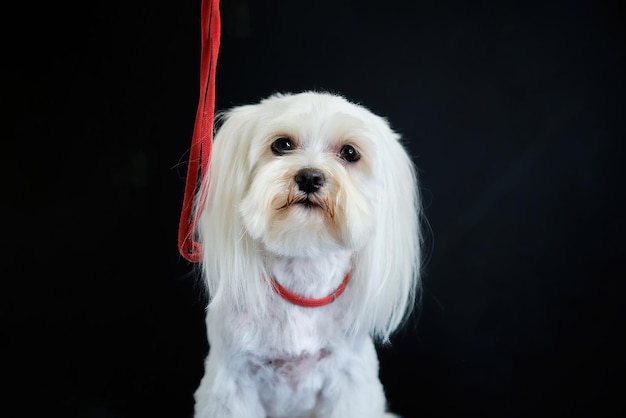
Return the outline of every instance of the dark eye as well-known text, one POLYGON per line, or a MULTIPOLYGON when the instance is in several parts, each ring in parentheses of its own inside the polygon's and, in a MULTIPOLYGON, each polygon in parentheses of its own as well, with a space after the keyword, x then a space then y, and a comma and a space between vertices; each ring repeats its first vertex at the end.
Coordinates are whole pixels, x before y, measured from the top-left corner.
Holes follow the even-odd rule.
POLYGON ((287 152, 291 151, 293 147, 291 139, 284 137, 280 137, 274 141, 271 145, 271 150, 275 155, 279 156, 284 154, 287 152))
POLYGON ((339 152, 339 156, 344 160, 351 163, 358 161, 360 159, 360 155, 358 151, 351 145, 344 145, 339 152))

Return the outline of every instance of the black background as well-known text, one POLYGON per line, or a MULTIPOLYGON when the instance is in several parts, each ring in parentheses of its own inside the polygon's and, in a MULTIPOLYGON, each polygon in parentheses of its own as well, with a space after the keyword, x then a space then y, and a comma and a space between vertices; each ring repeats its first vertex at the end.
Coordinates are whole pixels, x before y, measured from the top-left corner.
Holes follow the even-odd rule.
MULTIPOLYGON (((223 28, 217 80, 217 109, 254 102, 274 92, 322 89, 340 93, 383 116, 404 136, 419 167, 429 226, 421 315, 380 351, 381 373, 392 409, 408 417, 619 416, 626 411, 621 400, 624 375, 622 302, 625 278, 623 181, 624 125, 624 16, 617 2, 591 1, 398 1, 318 0, 314 2, 223 0, 223 28)), ((119 1, 23 3, 2 6, 2 217, 1 305, 5 396, 18 409, 10 416, 119 417, 189 417, 206 350, 203 309, 193 268, 177 254, 176 237, 186 164, 198 97, 200 1, 119 1)))

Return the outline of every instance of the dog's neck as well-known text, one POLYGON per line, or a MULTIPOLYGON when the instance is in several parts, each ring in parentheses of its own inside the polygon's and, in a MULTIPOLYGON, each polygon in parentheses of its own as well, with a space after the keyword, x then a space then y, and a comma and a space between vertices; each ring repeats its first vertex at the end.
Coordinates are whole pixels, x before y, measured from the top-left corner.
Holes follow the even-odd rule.
POLYGON ((339 251, 324 257, 299 257, 268 255, 267 260, 268 271, 276 281, 289 290, 302 296, 310 298, 317 298, 325 296, 337 289, 352 266, 352 253, 348 251, 339 251))

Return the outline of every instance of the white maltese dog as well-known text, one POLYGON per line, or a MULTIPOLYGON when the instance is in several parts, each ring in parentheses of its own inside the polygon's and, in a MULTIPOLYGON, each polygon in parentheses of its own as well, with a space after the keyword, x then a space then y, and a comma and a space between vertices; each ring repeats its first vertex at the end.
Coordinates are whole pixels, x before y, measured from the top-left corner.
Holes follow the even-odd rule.
POLYGON ((203 246, 202 270, 209 297, 206 320, 210 349, 203 379, 195 394, 195 417, 200 418, 348 418, 387 417, 385 393, 378 377, 378 362, 374 341, 387 342, 391 333, 403 323, 413 306, 419 281, 420 257, 420 202, 415 171, 409 156, 386 121, 362 107, 330 93, 307 92, 298 94, 277 94, 254 105, 239 106, 218 117, 222 124, 216 133, 207 181, 199 188, 197 233, 203 246))

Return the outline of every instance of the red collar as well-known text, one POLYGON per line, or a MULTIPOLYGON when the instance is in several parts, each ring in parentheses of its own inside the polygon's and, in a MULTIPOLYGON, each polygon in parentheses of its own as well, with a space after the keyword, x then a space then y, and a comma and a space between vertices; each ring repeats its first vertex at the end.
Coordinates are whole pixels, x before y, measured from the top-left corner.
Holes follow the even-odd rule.
POLYGON ((335 301, 344 291, 347 286, 352 272, 349 271, 340 285, 334 292, 327 296, 320 298, 306 298, 293 293, 288 290, 281 285, 273 278, 271 278, 272 289, 283 298, 293 304, 305 307, 319 307, 327 305, 335 301))

